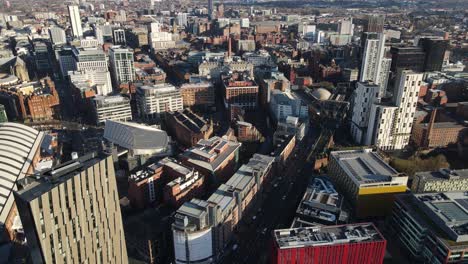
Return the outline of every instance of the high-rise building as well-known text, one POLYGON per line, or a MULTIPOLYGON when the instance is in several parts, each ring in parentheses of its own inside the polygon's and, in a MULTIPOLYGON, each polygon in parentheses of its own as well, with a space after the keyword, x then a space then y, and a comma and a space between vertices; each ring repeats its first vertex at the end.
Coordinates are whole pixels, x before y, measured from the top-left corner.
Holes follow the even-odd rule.
POLYGON ((125 30, 120 28, 117 28, 113 30, 113 41, 114 45, 126 45, 126 37, 125 30))
POLYGON ((106 69, 97 69, 95 70, 85 70, 69 72, 69 76, 71 83, 75 84, 84 83, 88 86, 93 88, 93 89, 97 95, 107 95, 111 93, 113 89, 112 85, 109 71, 106 69))
POLYGON ((59 45, 67 43, 65 31, 62 28, 58 27, 51 27, 49 30, 49 34, 51 41, 53 45, 59 45))
POLYGON ((352 18, 348 18, 350 19, 342 19, 338 24, 338 30, 337 30, 340 35, 353 35, 354 27, 353 23, 352 18))
POLYGON ((58 60, 60 67, 61 75, 64 77, 68 76, 70 71, 75 71, 77 70, 77 66, 76 59, 74 54, 75 54, 72 47, 62 47, 62 48, 58 53, 58 60))
POLYGON ((214 8, 214 4, 213 1, 215 0, 208 0, 208 15, 209 19, 214 19, 214 12, 215 12, 214 8))
POLYGON ((32 263, 83 263, 116 263, 123 264, 128 263, 127 254, 113 162, 112 156, 101 154, 92 153, 62 164, 52 169, 43 172, 35 177, 24 178, 18 185, 18 190, 14 193, 17 206, 29 248, 32 263))
POLYGON ((369 149, 363 149, 361 150, 337 151, 331 152, 328 170, 330 179, 335 183, 338 189, 342 191, 346 198, 351 204, 354 210, 354 215, 358 218, 385 216, 391 214, 395 194, 406 192, 407 186, 408 176, 400 173, 383 161, 379 154, 369 149))
POLYGON ((81 38, 83 35, 82 25, 80 16, 79 7, 74 5, 70 5, 69 7, 68 5, 68 10, 69 14, 73 37, 77 38, 81 38))
POLYGON ((174 111, 182 110, 183 106, 182 97, 179 89, 170 84, 163 83, 149 86, 148 85, 137 87, 137 92, 136 97, 138 108, 138 112, 140 117, 150 120, 158 119, 167 112, 174 111))
POLYGON ((452 192, 432 193, 414 194, 410 193, 397 195, 392 215, 386 225, 388 234, 393 237, 405 250, 409 258, 409 263, 465 263, 468 255, 468 232, 466 228, 468 224, 468 211, 467 204, 468 200, 465 190, 461 192, 452 192))
POLYGON ((363 33, 364 32, 370 32, 383 33, 385 18, 384 16, 373 15, 369 15, 371 16, 368 16, 364 25, 363 33))
POLYGON ((390 52, 392 56, 391 70, 393 73, 397 73, 399 69, 407 69, 412 70, 416 72, 421 72, 424 70, 425 52, 419 47, 401 47, 395 46, 397 47, 391 47, 390 52))
POLYGON ((351 134, 355 142, 361 144, 365 141, 369 121, 372 104, 380 102, 380 87, 372 82, 358 82, 353 97, 354 99, 353 104, 351 124, 351 134))
POLYGON ((106 55, 102 49, 92 48, 73 48, 74 55, 76 63, 76 69, 79 71, 88 71, 99 70, 103 71, 108 70, 108 64, 107 60, 106 55))
POLYGON ((388 103, 373 103, 370 110, 370 116, 366 136, 364 143, 367 145, 374 145, 385 150, 397 150, 405 148, 409 143, 415 115, 423 74, 417 73, 407 70, 399 70, 395 84, 396 89, 393 96, 393 101, 388 103))
POLYGON ((34 55, 36 70, 39 72, 48 72, 52 70, 52 59, 49 54, 52 54, 51 50, 50 43, 42 42, 35 42, 34 45, 34 55))
POLYGON ((112 73, 112 75, 115 85, 119 85, 123 83, 127 83, 133 81, 135 77, 135 71, 133 54, 133 50, 125 48, 118 46, 114 46, 109 49, 109 58, 110 66, 112 73))
POLYGON ((444 56, 449 44, 448 40, 428 38, 423 38, 419 40, 419 46, 421 46, 426 55, 424 63, 424 71, 441 71, 444 59, 444 56))
POLYGON ((117 95, 113 96, 97 96, 93 98, 95 117, 96 124, 104 124, 106 120, 121 121, 125 122, 132 120, 132 113, 130 103, 130 99, 121 95, 117 95))
POLYGON ((9 121, 8 120, 7 114, 5 108, 5 106, 1 104, 0 105, 0 123, 4 123, 9 121))
POLYGON ((321 226, 275 230, 273 233, 273 246, 271 260, 271 264, 308 263, 332 264, 337 263, 360 264, 378 264, 383 263, 386 247, 386 240, 375 226, 371 223, 360 223, 358 224, 353 224, 333 226, 321 226))
POLYGON ((178 13, 177 16, 177 25, 185 27, 187 26, 187 18, 188 14, 186 13, 178 13))
POLYGON ((386 50, 385 45, 385 34, 378 34, 376 38, 371 38, 371 35, 369 35, 365 42, 360 73, 360 81, 363 82, 368 81, 372 81, 376 84, 380 86, 380 96, 384 96, 386 91, 388 80, 391 63, 391 59, 385 57, 386 50))

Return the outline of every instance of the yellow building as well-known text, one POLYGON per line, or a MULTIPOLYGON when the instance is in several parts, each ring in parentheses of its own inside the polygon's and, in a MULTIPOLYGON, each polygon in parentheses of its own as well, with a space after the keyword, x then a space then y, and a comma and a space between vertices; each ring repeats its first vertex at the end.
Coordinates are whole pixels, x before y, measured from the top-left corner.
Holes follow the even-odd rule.
POLYGON ((335 183, 339 190, 346 196, 353 206, 355 210, 355 216, 361 218, 381 216, 385 216, 390 214, 394 200, 394 194, 406 192, 408 177, 399 173, 389 165, 383 161, 379 155, 370 149, 364 149, 362 150, 336 151, 331 153, 330 158, 330 162, 328 168, 330 177, 335 183))

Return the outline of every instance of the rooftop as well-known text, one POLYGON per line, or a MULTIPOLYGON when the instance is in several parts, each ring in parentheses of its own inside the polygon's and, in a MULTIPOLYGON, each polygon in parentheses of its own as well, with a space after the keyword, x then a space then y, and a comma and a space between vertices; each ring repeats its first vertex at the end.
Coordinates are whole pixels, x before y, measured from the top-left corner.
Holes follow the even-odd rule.
POLYGON ((26 201, 31 201, 54 188, 56 186, 66 181, 95 164, 108 157, 109 156, 93 152, 79 158, 61 164, 51 169, 42 172, 34 177, 26 177, 20 182, 18 182, 19 189, 16 194, 22 199, 26 201))
POLYGON ((423 226, 431 231, 444 243, 450 247, 464 245, 468 244, 468 192, 463 192, 430 193, 420 194, 403 194, 397 196, 397 200, 405 207, 407 212, 417 221, 418 225, 423 226))
POLYGON ((26 176, 31 166, 35 155, 40 148, 44 135, 43 133, 24 125, 15 123, 10 123, 0 123, 0 222, 4 222, 14 201, 12 193, 15 187, 16 182, 26 176))
POLYGON ((450 180, 464 178, 468 178, 468 169, 456 170, 445 169, 441 169, 437 171, 433 171, 419 172, 415 173, 415 177, 423 177, 427 181, 431 181, 450 180))
POLYGON ((198 142, 196 146, 181 154, 184 157, 191 163, 202 167, 212 171, 216 171, 221 164, 225 161, 227 157, 240 148, 241 144, 236 142, 231 141, 218 137, 213 137, 209 139, 203 139, 198 142))
POLYGON ((354 224, 335 226, 322 226, 299 228, 275 230, 274 233, 274 238, 277 245, 280 249, 303 247, 312 247, 336 245, 363 242, 371 242, 384 241, 383 237, 377 229, 372 223, 362 223, 360 224, 354 224))
POLYGON ((327 180, 326 177, 316 177, 313 181, 307 188, 305 193, 296 211, 297 215, 305 221, 309 221, 316 222, 314 221, 336 224, 338 220, 345 221, 347 217, 347 214, 341 212, 341 208, 343 204, 343 196, 336 191, 331 181, 327 180))
POLYGON ((372 149, 365 149, 361 150, 335 151, 331 152, 331 156, 353 181, 356 185, 361 186, 384 183, 388 183, 392 185, 406 185, 407 180, 407 176, 400 174, 393 168, 382 160, 382 159, 377 153, 372 151, 372 149))
POLYGON ((166 132, 162 130, 148 126, 130 122, 123 122, 107 120, 105 124, 104 134, 104 138, 123 148, 131 150, 155 150, 166 149, 169 143, 169 139, 166 132))
POLYGON ((169 114, 173 116, 176 121, 180 124, 184 126, 189 130, 195 133, 198 133, 207 131, 209 127, 207 126, 207 122, 201 117, 197 115, 188 109, 184 109, 184 110, 177 111, 169 113, 169 114))

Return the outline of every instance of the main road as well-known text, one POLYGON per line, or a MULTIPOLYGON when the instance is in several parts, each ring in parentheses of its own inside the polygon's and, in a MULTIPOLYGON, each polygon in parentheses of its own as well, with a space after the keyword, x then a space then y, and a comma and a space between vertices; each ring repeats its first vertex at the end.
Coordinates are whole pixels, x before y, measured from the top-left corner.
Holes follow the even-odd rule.
POLYGON ((257 207, 250 211, 250 214, 244 215, 240 223, 236 232, 234 241, 226 248, 224 253, 218 263, 267 263, 269 256, 271 247, 273 230, 283 228, 289 228, 294 217, 296 208, 302 197, 313 171, 311 165, 306 163, 307 157, 317 138, 318 131, 311 129, 310 133, 300 142, 298 142, 286 165, 284 170, 276 172, 272 181, 265 186, 265 192, 262 200, 258 201, 257 207))

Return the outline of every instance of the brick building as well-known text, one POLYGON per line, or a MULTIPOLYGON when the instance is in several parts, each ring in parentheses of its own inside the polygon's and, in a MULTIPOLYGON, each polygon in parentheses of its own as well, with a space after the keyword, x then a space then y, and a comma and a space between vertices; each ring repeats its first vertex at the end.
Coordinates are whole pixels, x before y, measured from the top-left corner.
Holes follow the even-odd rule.
POLYGON ((192 168, 183 165, 179 163, 172 159, 167 158, 159 162, 163 164, 165 170, 170 176, 171 181, 167 183, 164 187, 163 193, 164 197, 163 199, 165 203, 169 204, 175 208, 177 208, 185 202, 189 201, 193 198, 200 197, 204 192, 204 176, 197 171, 192 168))
POLYGON ((234 173, 237 168, 239 149, 242 144, 217 137, 212 137, 212 138, 200 140, 194 147, 181 154, 179 157, 183 164, 193 167, 205 176, 209 178, 214 182, 221 182, 225 181, 234 173))
POLYGON ((257 107, 258 95, 258 86, 252 78, 250 77, 248 72, 235 72, 231 74, 222 75, 223 83, 224 102, 227 109, 232 105, 238 105, 247 110, 253 110, 257 107))
POLYGON ((184 109, 184 110, 172 112, 169 112, 166 117, 166 121, 168 129, 171 133, 177 140, 177 141, 185 146, 190 147, 195 146, 199 140, 210 138, 213 133, 213 125, 212 121, 208 121, 197 115, 188 109, 184 109))
POLYGON ((197 83, 185 83, 180 86, 180 89, 183 100, 184 107, 201 106, 213 106, 215 103, 215 92, 213 84, 208 82, 201 82, 197 83))

